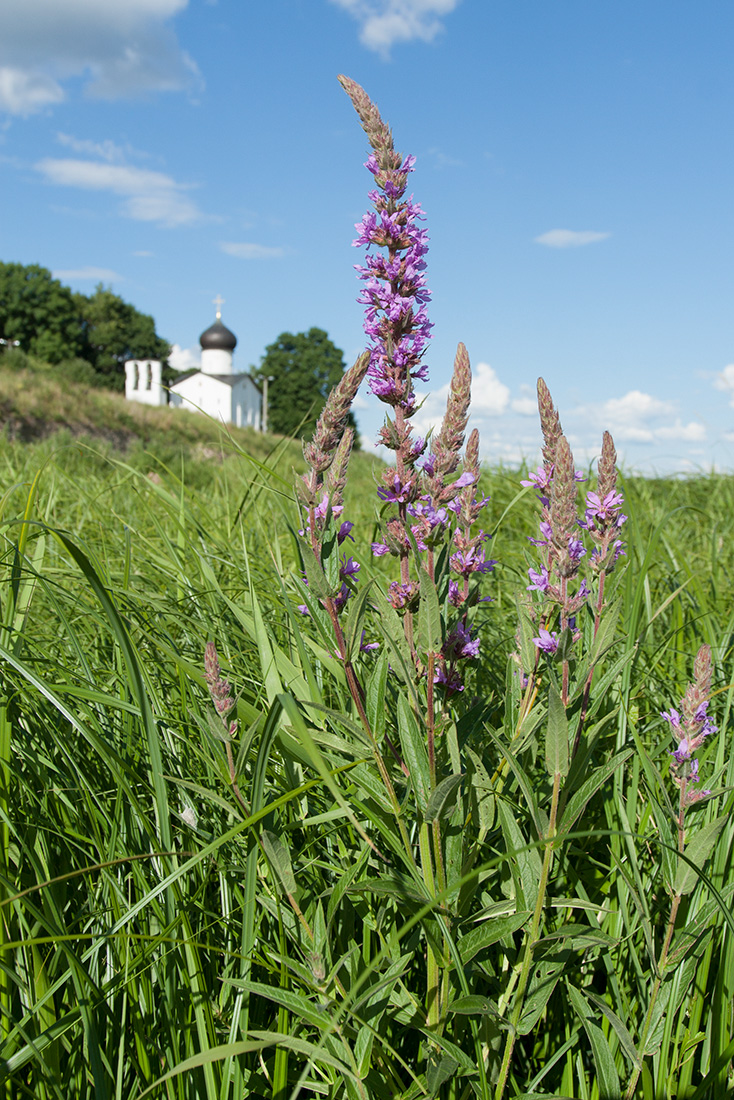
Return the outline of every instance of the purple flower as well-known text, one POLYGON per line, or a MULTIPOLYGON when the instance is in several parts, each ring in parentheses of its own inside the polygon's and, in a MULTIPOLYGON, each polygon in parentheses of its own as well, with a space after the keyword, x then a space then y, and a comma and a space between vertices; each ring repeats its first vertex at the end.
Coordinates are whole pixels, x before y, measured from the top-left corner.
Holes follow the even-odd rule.
POLYGON ((349 521, 344 521, 341 525, 339 530, 337 533, 337 541, 340 546, 344 542, 346 538, 350 538, 353 542, 355 540, 351 534, 354 524, 349 521))
POLYGON ((549 573, 547 567, 541 566, 540 572, 537 572, 531 568, 527 572, 532 583, 525 587, 529 590, 536 590, 542 592, 548 591, 550 587, 549 573))
POLYGON ((414 484, 412 479, 403 484, 396 473, 392 479, 392 488, 383 488, 377 490, 378 496, 385 501, 396 503, 402 503, 412 500, 414 484))
POLYGON ((340 568, 340 575, 342 578, 355 576, 360 569, 360 564, 356 562, 350 557, 343 556, 341 560, 342 564, 340 568))
POLYGON ((679 738, 683 735, 680 732, 681 718, 679 712, 673 708, 671 708, 670 712, 660 712, 662 718, 669 722, 669 723, 675 732, 677 737, 679 738))
POLYGON ((541 627, 539 630, 539 636, 531 639, 538 649, 550 655, 555 654, 557 651, 559 642, 556 632, 551 633, 546 629, 541 627))
POLYGON ((450 557, 450 563, 452 570, 465 578, 475 572, 484 574, 493 570, 496 561, 491 559, 485 559, 483 548, 479 546, 470 547, 465 551, 459 551, 450 557))

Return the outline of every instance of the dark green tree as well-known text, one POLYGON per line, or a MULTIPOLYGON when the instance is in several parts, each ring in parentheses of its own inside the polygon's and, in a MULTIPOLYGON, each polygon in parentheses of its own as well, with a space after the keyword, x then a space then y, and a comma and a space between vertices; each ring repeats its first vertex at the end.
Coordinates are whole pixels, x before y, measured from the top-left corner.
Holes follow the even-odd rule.
MULTIPOLYGON (((252 372, 260 385, 266 377, 270 379, 268 390, 268 429, 279 434, 301 437, 311 436, 330 390, 341 378, 346 368, 342 351, 336 347, 325 331, 315 327, 303 334, 282 333, 275 342, 267 347, 259 367, 252 372)), ((356 431, 356 422, 350 412, 349 423, 356 431)), ((359 439, 355 434, 355 446, 359 439)))
POLYGON ((124 390, 124 364, 127 359, 150 358, 166 361, 170 352, 170 344, 157 335, 154 318, 144 314, 100 283, 92 296, 74 295, 81 318, 85 347, 84 356, 104 380, 104 384, 112 389, 124 390))
POLYGON ((78 305, 70 289, 54 278, 49 270, 40 266, 0 262, 0 337, 9 341, 19 341, 23 351, 53 364, 79 356, 84 356, 84 337, 78 305))

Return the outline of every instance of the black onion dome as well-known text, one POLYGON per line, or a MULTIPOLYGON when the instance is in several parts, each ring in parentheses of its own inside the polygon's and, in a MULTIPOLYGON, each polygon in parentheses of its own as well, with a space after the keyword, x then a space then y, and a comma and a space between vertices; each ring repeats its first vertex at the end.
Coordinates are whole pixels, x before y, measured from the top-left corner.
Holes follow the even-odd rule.
POLYGON ((203 350, 212 349, 233 351, 237 343, 237 337, 219 320, 218 320, 200 335, 200 345, 203 350))

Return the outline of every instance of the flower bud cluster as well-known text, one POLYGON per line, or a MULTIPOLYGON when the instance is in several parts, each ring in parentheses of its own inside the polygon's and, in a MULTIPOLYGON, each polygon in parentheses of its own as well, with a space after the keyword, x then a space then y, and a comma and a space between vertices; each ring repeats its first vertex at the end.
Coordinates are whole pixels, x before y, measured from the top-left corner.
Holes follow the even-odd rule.
POLYGON ((237 728, 237 720, 228 720, 229 715, 235 705, 235 700, 231 693, 230 684, 222 676, 215 644, 211 642, 206 643, 204 659, 205 677, 216 712, 223 724, 226 737, 231 738, 235 735, 237 728))
POLYGON ((690 683, 681 704, 681 713, 672 707, 669 712, 661 712, 661 717, 667 721, 678 746, 669 752, 672 757, 670 769, 673 780, 681 792, 682 806, 690 805, 710 795, 712 790, 691 789, 689 784, 699 784, 698 760, 694 755, 707 737, 718 731, 707 713, 711 684, 711 660, 710 647, 702 646, 697 654, 694 670, 694 681, 690 683))
POLYGON ((599 464, 597 492, 586 492, 584 517, 576 518, 577 482, 585 480, 581 472, 574 470, 573 457, 545 382, 538 379, 538 400, 544 440, 543 463, 520 484, 536 488, 542 511, 538 538, 530 537, 529 542, 543 550, 543 558, 538 569, 530 567, 528 591, 540 592, 544 606, 544 627, 533 640, 537 649, 551 656, 558 650, 559 639, 555 633, 546 629, 554 606, 559 610, 562 626, 570 626, 575 616, 593 594, 584 578, 573 592, 567 583, 579 574, 583 559, 593 575, 600 576, 597 616, 602 608, 604 575, 608 575, 624 551, 619 532, 627 517, 620 511, 625 498, 616 488, 616 453, 611 435, 605 431, 599 464), (583 541, 584 533, 595 544, 589 557, 583 541))

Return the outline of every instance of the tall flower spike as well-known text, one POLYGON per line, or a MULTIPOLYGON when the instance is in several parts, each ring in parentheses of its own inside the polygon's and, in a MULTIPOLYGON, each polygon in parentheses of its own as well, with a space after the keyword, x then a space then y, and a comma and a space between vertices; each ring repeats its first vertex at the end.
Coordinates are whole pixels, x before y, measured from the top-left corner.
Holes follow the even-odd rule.
POLYGON ((363 353, 343 376, 330 393, 317 423, 312 440, 303 445, 304 456, 311 472, 303 477, 303 481, 315 494, 317 490, 321 474, 331 465, 336 450, 343 436, 348 415, 352 404, 369 366, 369 357, 367 353, 363 353))
POLYGON ((369 372, 370 388, 380 399, 399 410, 396 427, 400 450, 407 450, 409 441, 405 431, 405 420, 411 416, 415 405, 413 379, 427 380, 427 371, 421 360, 432 329, 424 307, 430 298, 424 275, 428 236, 418 225, 424 216, 421 207, 411 199, 403 200, 409 174, 414 169, 415 157, 409 156, 404 159, 394 149, 391 132, 361 87, 346 77, 339 78, 355 106, 374 151, 365 164, 374 177, 378 188, 369 193, 375 211, 367 213, 357 225, 358 236, 353 244, 367 246, 366 264, 357 268, 364 285, 359 301, 366 306, 364 328, 369 340, 370 362, 369 372), (373 246, 387 250, 387 255, 371 252, 373 246))
POLYGON ((394 148, 391 130, 383 121, 378 109, 358 83, 344 75, 339 75, 338 80, 350 98, 371 144, 377 155, 380 166, 384 171, 399 168, 402 161, 401 155, 394 148))
POLYGON ((578 540, 574 540, 573 533, 576 523, 576 505, 577 489, 573 458, 567 439, 561 433, 555 445, 555 459, 550 510, 550 521, 552 533, 552 542, 556 552, 557 569, 560 576, 570 577, 577 572, 579 556, 573 552, 578 540))
POLYGON ((559 416, 554 406, 549 390, 542 377, 537 382, 538 403, 541 427, 544 440, 544 445, 542 449, 544 464, 548 472, 555 462, 555 453, 558 442, 563 433, 559 416))
POLYGON ((601 454, 598 465, 597 478, 597 491, 600 499, 604 500, 608 493, 615 493, 617 478, 616 462, 617 454, 611 434, 605 430, 603 437, 601 454))
POLYGON ((442 487, 445 478, 455 470, 459 462, 459 453, 464 441, 464 435, 468 421, 471 392, 471 369, 467 349, 463 343, 459 343, 456 355, 445 415, 440 430, 431 447, 433 459, 430 481, 432 495, 436 487, 442 487))

